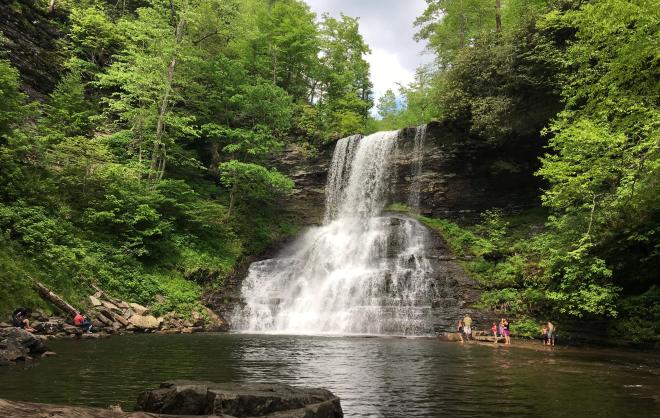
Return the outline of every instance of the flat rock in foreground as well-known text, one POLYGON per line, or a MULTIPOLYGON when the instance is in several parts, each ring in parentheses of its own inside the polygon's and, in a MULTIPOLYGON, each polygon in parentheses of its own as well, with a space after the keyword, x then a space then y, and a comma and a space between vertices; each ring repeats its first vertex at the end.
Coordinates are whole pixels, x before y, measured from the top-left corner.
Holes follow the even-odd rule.
POLYGON ((181 381, 169 381, 161 384, 160 388, 142 393, 138 400, 138 410, 152 413, 190 415, 194 416, 207 415, 243 417, 254 417, 258 416, 299 418, 338 418, 343 416, 339 398, 326 389, 298 388, 283 384, 221 384, 209 382, 181 381))
MULTIPOLYGON (((77 406, 66 406, 26 402, 4 400, 0 399, 0 417, 15 418, 185 418, 184 416, 172 415, 155 414, 143 412, 123 412, 118 409, 108 409, 77 406)), ((207 418, 234 418, 225 416, 207 416, 207 418)))

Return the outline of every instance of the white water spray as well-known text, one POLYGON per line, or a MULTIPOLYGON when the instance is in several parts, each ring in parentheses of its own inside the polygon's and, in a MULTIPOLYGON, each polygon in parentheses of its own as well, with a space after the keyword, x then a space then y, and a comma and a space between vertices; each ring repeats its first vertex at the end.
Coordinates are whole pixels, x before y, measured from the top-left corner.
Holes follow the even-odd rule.
POLYGON ((356 136, 341 139, 336 146, 326 188, 326 215, 324 225, 311 229, 285 250, 279 257, 253 263, 241 288, 245 306, 236 309, 231 321, 234 329, 249 332, 316 334, 377 334, 422 335, 431 333, 432 268, 424 253, 428 232, 416 220, 399 215, 381 213, 386 201, 390 170, 390 158, 396 143, 398 132, 380 132, 363 138, 356 136))

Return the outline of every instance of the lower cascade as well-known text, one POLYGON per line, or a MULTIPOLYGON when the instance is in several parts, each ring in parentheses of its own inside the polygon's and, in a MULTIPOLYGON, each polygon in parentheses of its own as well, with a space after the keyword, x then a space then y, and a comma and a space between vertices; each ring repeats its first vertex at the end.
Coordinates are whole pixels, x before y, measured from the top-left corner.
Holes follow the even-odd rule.
POLYGON ((417 220, 403 215, 383 212, 390 178, 390 157, 396 150, 397 131, 376 133, 366 137, 354 136, 342 139, 336 145, 326 187, 326 215, 324 225, 310 229, 282 251, 279 256, 251 264, 241 290, 244 305, 235 309, 231 319, 233 329, 246 332, 300 334, 321 334, 424 335, 432 333, 431 306, 434 289, 432 278, 433 269, 425 253, 430 234, 417 220))

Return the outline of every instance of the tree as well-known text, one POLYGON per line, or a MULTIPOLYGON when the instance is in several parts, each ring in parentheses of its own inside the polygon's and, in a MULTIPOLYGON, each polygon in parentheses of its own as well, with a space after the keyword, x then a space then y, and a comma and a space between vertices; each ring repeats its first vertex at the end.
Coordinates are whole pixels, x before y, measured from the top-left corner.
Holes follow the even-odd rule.
POLYGON ((567 75, 562 92, 566 107, 550 126, 550 153, 543 158, 543 165, 539 172, 550 184, 543 196, 544 204, 554 210, 553 224, 560 235, 572 238, 565 251, 586 248, 584 257, 617 259, 615 274, 619 283, 653 283, 654 265, 660 257, 659 249, 651 243, 657 235, 657 217, 660 210, 657 180, 660 176, 659 142, 660 114, 657 105, 659 97, 657 66, 650 64, 657 60, 655 40, 658 34, 657 22, 660 12, 650 1, 605 0, 561 13, 550 13, 541 24, 565 31, 570 28, 575 31, 575 38, 564 54, 567 75))
POLYGON ((359 32, 359 26, 358 19, 349 17, 342 14, 339 20, 324 14, 321 24, 321 50, 319 84, 316 96, 325 116, 325 125, 331 132, 329 136, 341 136, 356 132, 367 120, 370 108, 373 106, 372 87, 369 77, 369 64, 363 57, 371 52, 359 32))
POLYGON ((249 163, 242 163, 235 160, 231 160, 220 165, 220 178, 222 185, 229 190, 230 195, 229 216, 235 208, 237 202, 248 202, 253 201, 265 203, 271 202, 273 198, 288 193, 293 187, 293 182, 275 169, 270 170, 260 165, 249 163))
POLYGON ((167 161, 167 147, 173 144, 177 135, 197 135, 193 116, 180 105, 194 73, 188 63, 198 63, 203 56, 203 50, 211 36, 227 37, 230 31, 231 16, 236 13, 236 5, 232 2, 213 0, 180 0, 176 1, 152 0, 151 7, 138 9, 138 17, 134 20, 122 21, 122 28, 127 40, 125 49, 105 74, 99 76, 99 87, 119 89, 117 93, 104 100, 109 114, 115 114, 133 133, 140 158, 145 152, 146 141, 151 141, 151 147, 148 177, 153 180, 161 180, 164 174, 167 161))

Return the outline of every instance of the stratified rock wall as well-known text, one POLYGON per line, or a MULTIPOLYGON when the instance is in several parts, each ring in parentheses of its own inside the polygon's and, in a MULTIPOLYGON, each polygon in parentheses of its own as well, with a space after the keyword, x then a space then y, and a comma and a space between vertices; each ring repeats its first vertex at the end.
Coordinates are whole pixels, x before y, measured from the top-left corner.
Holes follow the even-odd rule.
MULTIPOLYGON (((533 173, 538 169, 538 157, 543 149, 539 139, 530 138, 529 142, 497 147, 469 137, 464 131, 440 122, 428 123, 424 145, 422 169, 420 177, 420 213, 429 216, 471 221, 482 212, 492 208, 500 208, 511 211, 538 205, 541 183, 533 173)), ((271 163, 295 182, 296 192, 281 203, 304 225, 317 225, 322 222, 325 209, 325 186, 335 144, 331 143, 324 147, 316 156, 306 157, 298 148, 291 146, 272 157, 271 163)), ((413 152, 415 128, 407 128, 400 132, 392 167, 390 203, 408 203, 413 177, 413 152)))
MULTIPOLYGON (((485 210, 496 208, 513 211, 538 205, 541 183, 533 173, 538 169, 538 158, 542 149, 540 141, 530 138, 528 142, 496 147, 483 141, 470 138, 461 130, 439 122, 428 123, 423 152, 422 172, 418 179, 420 192, 420 213, 437 218, 448 218, 462 220, 472 220, 485 210)), ((415 128, 401 130, 394 164, 393 185, 390 201, 404 203, 408 201, 413 181, 413 151, 415 128)))
POLYGON ((57 11, 48 14, 46 3, 34 0, 0 0, 0 31, 5 39, 0 39, 0 58, 7 58, 20 72, 24 90, 34 98, 39 98, 52 91, 60 75, 60 69, 58 65, 60 61, 58 42, 63 35, 58 28, 66 20, 65 16, 57 11))

